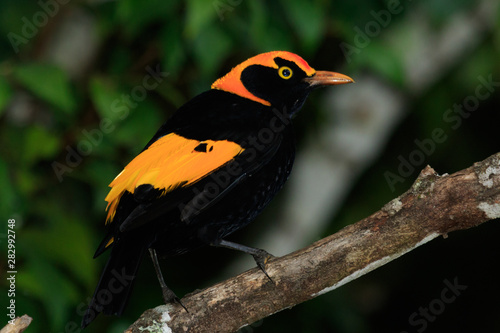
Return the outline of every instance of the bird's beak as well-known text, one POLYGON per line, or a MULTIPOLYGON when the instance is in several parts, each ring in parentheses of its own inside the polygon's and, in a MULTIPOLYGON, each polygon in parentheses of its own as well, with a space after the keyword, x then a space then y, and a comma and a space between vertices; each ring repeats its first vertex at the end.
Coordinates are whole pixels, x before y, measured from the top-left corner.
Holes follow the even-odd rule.
POLYGON ((311 88, 314 87, 318 87, 328 85, 334 85, 341 84, 352 83, 355 81, 348 76, 338 73, 334 72, 322 71, 318 71, 312 76, 308 77, 302 80, 309 84, 311 88))

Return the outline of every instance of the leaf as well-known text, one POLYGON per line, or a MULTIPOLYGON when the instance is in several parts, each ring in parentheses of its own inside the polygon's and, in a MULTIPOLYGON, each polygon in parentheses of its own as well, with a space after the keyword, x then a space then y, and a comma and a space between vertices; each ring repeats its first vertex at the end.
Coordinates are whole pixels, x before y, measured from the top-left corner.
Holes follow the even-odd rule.
POLYGON ((58 151, 60 143, 60 140, 58 136, 39 126, 34 126, 25 130, 23 155, 24 163, 30 165, 40 160, 55 157, 58 151))
POLYGON ((27 194, 31 194, 36 191, 39 190, 42 184, 40 183, 44 182, 44 179, 34 173, 32 168, 27 167, 23 166, 17 168, 16 173, 16 187, 19 189, 20 193, 27 194))
POLYGON ((107 118, 114 122, 120 120, 124 115, 122 107, 125 107, 122 96, 119 91, 116 83, 107 78, 97 76, 90 79, 90 97, 101 119, 107 118))
POLYGON ((67 113, 73 113, 76 109, 76 101, 69 79, 64 71, 58 67, 46 64, 27 64, 25 65, 21 65, 14 70, 14 76, 19 82, 23 86, 35 95, 45 101, 53 105, 67 113))

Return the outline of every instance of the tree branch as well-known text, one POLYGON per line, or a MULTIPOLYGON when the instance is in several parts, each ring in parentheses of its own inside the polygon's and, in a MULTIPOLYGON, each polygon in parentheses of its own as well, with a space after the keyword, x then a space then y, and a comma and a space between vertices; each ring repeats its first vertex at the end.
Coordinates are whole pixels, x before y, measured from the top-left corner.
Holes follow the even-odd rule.
POLYGON ((500 152, 470 167, 451 175, 439 175, 429 166, 423 169, 411 189, 399 197, 391 201, 374 214, 333 234, 289 255, 271 260, 267 266, 267 271, 275 283, 271 282, 259 269, 255 268, 208 288, 185 296, 182 300, 189 313, 177 305, 164 305, 145 311, 141 316, 126 332, 233 332, 244 326, 282 310, 298 304, 332 290, 369 272, 387 263, 441 235, 445 236, 451 231, 468 229, 500 216, 500 152))
POLYGON ((32 320, 32 318, 25 314, 26 315, 20 316, 22 317, 17 317, 11 322, 11 321, 5 326, 0 330, 0 333, 21 333, 25 331, 28 327, 30 324, 32 320))

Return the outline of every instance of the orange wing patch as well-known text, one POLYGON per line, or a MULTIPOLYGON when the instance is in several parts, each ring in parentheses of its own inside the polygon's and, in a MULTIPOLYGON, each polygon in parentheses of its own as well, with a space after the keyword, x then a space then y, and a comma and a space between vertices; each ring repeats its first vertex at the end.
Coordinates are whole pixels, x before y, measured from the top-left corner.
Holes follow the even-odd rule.
POLYGON ((187 186, 206 176, 230 161, 244 150, 241 146, 233 142, 225 140, 219 141, 210 140, 202 141, 188 139, 174 133, 171 133, 159 139, 132 160, 124 169, 110 184, 111 189, 105 199, 108 203, 106 225, 113 220, 119 201, 125 191, 133 193, 139 185, 149 184, 157 188, 169 192, 180 186, 187 186))

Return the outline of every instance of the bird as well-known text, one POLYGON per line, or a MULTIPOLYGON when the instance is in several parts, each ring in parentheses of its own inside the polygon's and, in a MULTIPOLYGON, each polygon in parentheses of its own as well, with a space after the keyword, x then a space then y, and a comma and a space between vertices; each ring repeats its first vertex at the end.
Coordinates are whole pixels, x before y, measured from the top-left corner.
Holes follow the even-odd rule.
POLYGON ((291 118, 300 110, 311 91, 319 87, 355 82, 350 76, 328 71, 316 71, 300 56, 287 51, 271 51, 254 56, 242 62, 212 84, 210 89, 192 98, 171 115, 137 156, 131 160, 109 185, 110 189, 105 199, 107 203, 106 234, 95 253, 94 258, 111 249, 109 257, 80 325, 85 328, 101 313, 120 316, 125 309, 141 260, 149 251, 160 285, 165 304, 175 302, 184 306, 172 290, 167 287, 158 260, 159 255, 165 257, 181 255, 206 246, 230 248, 252 255, 258 267, 270 278, 265 268, 272 255, 264 250, 227 241, 227 236, 247 225, 258 216, 282 187, 289 177, 295 157, 295 136, 291 118))

